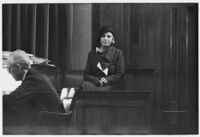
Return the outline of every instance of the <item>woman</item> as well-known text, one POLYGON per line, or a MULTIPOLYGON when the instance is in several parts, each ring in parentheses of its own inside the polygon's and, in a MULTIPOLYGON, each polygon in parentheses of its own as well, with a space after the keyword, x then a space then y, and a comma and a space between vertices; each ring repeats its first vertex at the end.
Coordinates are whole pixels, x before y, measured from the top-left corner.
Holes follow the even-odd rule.
POLYGON ((81 88, 83 90, 92 90, 90 91, 99 90, 103 90, 114 89, 119 82, 123 77, 125 73, 124 59, 123 54, 121 50, 114 47, 115 42, 113 29, 109 27, 102 27, 100 31, 98 36, 96 49, 89 52, 86 66, 84 74, 84 80, 86 80, 82 83, 81 88))

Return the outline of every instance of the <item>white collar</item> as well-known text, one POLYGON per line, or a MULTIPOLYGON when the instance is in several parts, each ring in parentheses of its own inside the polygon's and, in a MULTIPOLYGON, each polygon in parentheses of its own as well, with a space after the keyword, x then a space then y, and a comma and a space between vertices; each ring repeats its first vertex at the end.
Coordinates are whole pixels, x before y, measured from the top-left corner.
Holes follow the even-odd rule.
POLYGON ((25 70, 25 72, 23 76, 22 81, 24 80, 27 74, 28 70, 25 70))
POLYGON ((102 48, 96 47, 96 54, 98 52, 102 53, 103 52, 102 48))

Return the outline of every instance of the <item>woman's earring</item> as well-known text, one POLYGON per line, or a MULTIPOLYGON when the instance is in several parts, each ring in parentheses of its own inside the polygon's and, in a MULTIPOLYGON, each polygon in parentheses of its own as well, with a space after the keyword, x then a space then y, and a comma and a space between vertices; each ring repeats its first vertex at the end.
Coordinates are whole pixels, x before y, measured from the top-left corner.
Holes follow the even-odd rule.
POLYGON ((113 39, 112 43, 115 44, 115 41, 113 39))

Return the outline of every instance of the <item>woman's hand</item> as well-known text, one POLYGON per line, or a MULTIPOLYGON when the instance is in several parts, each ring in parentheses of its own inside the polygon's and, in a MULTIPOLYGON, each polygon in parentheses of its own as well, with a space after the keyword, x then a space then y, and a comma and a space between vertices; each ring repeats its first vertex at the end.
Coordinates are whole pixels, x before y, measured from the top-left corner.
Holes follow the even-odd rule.
POLYGON ((100 82, 102 83, 102 87, 105 83, 105 86, 108 82, 104 77, 100 79, 100 82))
POLYGON ((96 78, 95 77, 92 81, 92 83, 98 87, 101 87, 107 84, 108 82, 104 77, 100 79, 96 78))
POLYGON ((102 84, 98 78, 94 78, 92 82, 91 80, 92 83, 98 87, 102 86, 102 84))

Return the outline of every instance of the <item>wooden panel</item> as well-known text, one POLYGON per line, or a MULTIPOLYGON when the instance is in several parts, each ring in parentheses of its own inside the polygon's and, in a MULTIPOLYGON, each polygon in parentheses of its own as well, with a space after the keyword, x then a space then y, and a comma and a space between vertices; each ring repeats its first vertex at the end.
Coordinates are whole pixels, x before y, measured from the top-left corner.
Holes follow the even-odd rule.
POLYGON ((104 134, 106 133, 108 129, 107 125, 108 117, 108 109, 107 107, 109 102, 101 101, 103 100, 94 100, 92 101, 88 100, 80 101, 82 100, 77 100, 76 103, 76 130, 77 134, 104 134))
POLYGON ((132 22, 130 14, 131 14, 131 4, 124 4, 123 7, 123 27, 122 25, 123 29, 123 39, 122 43, 121 48, 123 51, 124 56, 125 60, 125 63, 126 69, 130 69, 135 68, 135 63, 133 63, 129 60, 135 60, 137 56, 135 50, 132 50, 133 46, 131 46, 131 26, 132 22), (132 52, 129 51, 131 50, 132 52))
POLYGON ((111 118, 110 122, 111 126, 111 133, 126 134, 136 134, 143 133, 141 134, 147 133, 151 133, 151 112, 146 104, 145 100, 139 101, 128 101, 124 102, 120 101, 112 103, 111 114, 111 118))
POLYGON ((171 75, 170 80, 170 91, 169 89, 170 95, 170 107, 174 107, 169 109, 177 109, 178 105, 177 99, 178 95, 177 83, 178 73, 177 67, 178 59, 178 24, 177 9, 178 11, 177 7, 172 7, 170 12, 171 14, 171 18, 170 16, 171 22, 170 22, 171 27, 170 38, 170 71, 171 75))
POLYGON ((177 50, 178 54, 177 59, 178 57, 177 68, 177 87, 179 100, 178 101, 178 105, 181 111, 186 109, 186 106, 184 102, 188 102, 188 100, 186 94, 186 84, 187 86, 186 79, 186 9, 187 8, 183 7, 178 11, 178 30, 178 48, 177 50))
POLYGON ((131 58, 126 58, 127 64, 128 64, 128 68, 132 69, 135 68, 135 69, 142 68, 153 68, 154 70, 154 75, 151 77, 146 76, 140 77, 134 81, 132 82, 134 87, 145 88, 152 88, 153 90, 152 96, 153 100, 153 109, 154 115, 152 115, 152 120, 154 124, 150 125, 152 126, 152 130, 157 129, 156 124, 158 125, 160 124, 157 124, 161 118, 160 114, 161 96, 161 77, 160 75, 162 71, 161 68, 161 59, 162 54, 161 53, 162 49, 163 23, 162 25, 163 11, 163 6, 160 4, 131 4, 131 15, 130 13, 131 21, 131 43, 128 48, 129 54, 131 54, 131 58), (143 81, 139 80, 143 79, 143 81), (151 85, 150 87, 148 86, 151 85))
MULTIPOLYGON (((165 113, 162 117, 162 122, 167 124, 162 125, 163 129, 162 132, 173 133, 178 132, 176 133, 181 132, 182 126, 179 119, 181 115, 175 115, 177 114, 172 112, 176 111, 180 111, 179 104, 179 95, 180 89, 178 88, 179 80, 179 64, 180 58, 179 60, 180 55, 180 46, 182 46, 181 48, 184 48, 184 45, 179 45, 181 34, 180 32, 182 31, 183 35, 184 30, 179 30, 181 29, 179 28, 184 27, 180 22, 180 20, 184 17, 181 17, 179 13, 181 8, 177 7, 167 7, 166 6, 165 11, 166 9, 164 18, 166 18, 165 21, 169 21, 165 24, 166 29, 170 29, 169 30, 164 36, 165 41, 166 40, 167 44, 164 45, 163 49, 167 49, 168 50, 163 50, 164 55, 162 60, 166 63, 163 64, 163 80, 164 78, 163 85, 163 89, 162 94, 163 92, 164 105, 163 109, 166 110, 171 111, 170 115, 167 114, 169 113, 165 113), (175 131, 173 130, 176 125, 176 129, 175 131)), ((184 119, 186 118, 182 119, 180 120, 186 120, 184 119)))
POLYGON ((81 91, 76 93, 75 98, 76 99, 75 106, 76 124, 76 128, 77 134, 133 134, 140 133, 142 134, 151 132, 150 123, 151 125, 151 100, 150 96, 151 92, 149 91, 142 91, 130 90, 128 91, 99 91, 101 92, 95 91, 81 91))
POLYGON ((140 76, 142 75, 138 76, 136 75, 131 73, 127 73, 126 76, 125 80, 124 85, 126 88, 126 89, 130 89, 139 90, 137 89, 144 90, 149 90, 149 89, 153 90, 154 87, 153 86, 154 82, 151 76, 144 76, 146 75, 140 76))
POLYGON ((155 65, 159 65, 159 58, 155 58, 160 56, 159 51, 160 53, 161 27, 161 9, 163 9, 159 6, 146 5, 131 5, 131 20, 133 24, 131 24, 131 43, 130 48, 133 47, 131 51, 130 49, 129 52, 132 52, 137 54, 132 56, 138 59, 134 60, 133 58, 128 60, 132 61, 136 61, 134 62, 130 62, 133 64, 137 64, 136 68, 151 68, 158 67, 155 65))
POLYGON ((187 125, 186 123, 187 119, 186 121, 188 114, 187 115, 186 111, 163 111, 162 113, 162 117, 163 125, 162 123, 163 130, 162 128, 161 133, 165 134, 169 133, 168 134, 172 133, 170 134, 176 134, 193 133, 190 131, 188 131, 187 125), (187 126, 182 126, 185 125, 187 126))
POLYGON ((186 88, 187 90, 187 96, 189 99, 188 103, 185 102, 187 105, 188 110, 190 119, 190 131, 194 133, 197 133, 199 129, 198 128, 198 74, 197 76, 198 72, 198 7, 197 5, 195 6, 188 6, 187 9, 187 40, 186 49, 187 65, 187 69, 186 80, 188 84, 186 88))
POLYGON ((163 6, 163 19, 162 23, 163 27, 163 33, 164 31, 163 35, 162 40, 163 38, 162 45, 162 63, 161 61, 162 69, 162 82, 163 80, 162 87, 162 109, 168 109, 169 105, 169 96, 170 90, 169 92, 170 84, 170 80, 171 74, 169 70, 171 70, 170 67, 171 66, 170 63, 170 42, 171 34, 170 36, 171 29, 170 22, 171 16, 170 12, 171 14, 170 7, 169 9, 166 5, 164 8, 163 6))
MULTIPOLYGON (((188 10, 187 5, 181 6, 168 6, 170 5, 164 7, 163 22, 165 32, 163 36, 164 42, 163 51, 163 84, 162 88, 163 100, 163 109, 164 114, 162 115, 162 119, 165 124, 163 128, 163 132, 172 133, 196 133, 197 123, 195 128, 195 124, 192 122, 198 117, 190 117, 195 115, 195 105, 194 105, 197 100, 190 98, 191 92, 191 88, 188 86, 192 79, 189 79, 190 75, 194 70, 189 71, 191 67, 189 64, 189 60, 196 60, 194 56, 198 54, 194 52, 194 47, 197 46, 197 43, 191 41, 190 36, 196 37, 198 35, 194 29, 196 23, 195 16, 197 14, 195 10, 191 11, 188 15, 188 10), (193 111, 190 111, 189 105, 193 101, 193 111), (195 55, 189 55, 189 48, 195 55), (193 130, 191 127, 191 123, 193 123, 193 130), (189 26, 194 26, 194 28, 190 28, 189 26), (194 25, 189 25, 190 22, 194 25), (191 42, 191 45, 187 44, 191 42)), ((197 94, 197 90, 194 89, 192 94, 197 94)), ((192 82, 197 82, 194 78, 192 82)), ((194 75, 190 77, 194 77, 194 75)))
POLYGON ((167 109, 177 109, 178 105, 178 99, 177 101, 178 95, 178 85, 177 81, 178 77, 178 60, 179 62, 178 55, 178 51, 179 47, 178 42, 179 42, 178 35, 179 28, 178 30, 179 23, 178 25, 178 11, 177 7, 166 7, 164 14, 165 14, 164 18, 164 31, 166 32, 163 37, 164 37, 164 42, 163 51, 162 51, 164 56, 163 57, 163 76, 164 81, 163 86, 163 95, 167 98, 164 98, 164 108, 167 109), (169 30, 167 31, 165 31, 165 30, 169 30))
POLYGON ((139 46, 139 39, 140 21, 139 23, 140 14, 139 16, 140 8, 137 6, 131 5, 131 14, 130 12, 131 24, 130 28, 131 30, 131 34, 130 41, 131 41, 130 45, 127 46, 128 53, 126 54, 129 55, 130 53, 130 57, 129 56, 126 58, 129 58, 125 60, 127 65, 126 65, 129 69, 133 68, 137 68, 139 65, 139 51, 138 53, 139 49, 138 50, 139 46))

